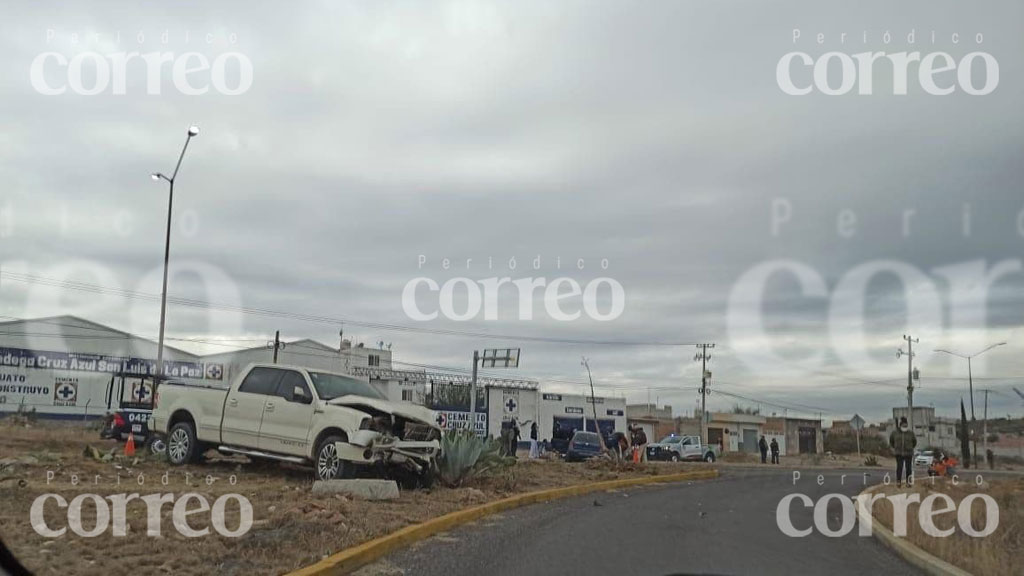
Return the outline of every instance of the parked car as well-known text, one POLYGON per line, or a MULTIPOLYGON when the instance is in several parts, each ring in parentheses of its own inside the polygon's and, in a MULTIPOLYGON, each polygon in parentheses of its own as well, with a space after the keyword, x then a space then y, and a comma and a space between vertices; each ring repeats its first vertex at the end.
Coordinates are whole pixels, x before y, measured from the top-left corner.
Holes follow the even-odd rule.
POLYGON ((920 452, 916 453, 913 461, 915 466, 922 466, 926 467, 930 466, 933 462, 934 456, 934 452, 930 450, 920 452))
POLYGON ((594 432, 576 431, 569 443, 565 457, 565 461, 582 461, 601 454, 601 438, 594 432))
POLYGON ((682 461, 680 460, 713 462, 719 458, 719 450, 717 446, 702 443, 699 436, 679 435, 672 434, 655 443, 648 444, 647 449, 648 460, 659 460, 682 461))
POLYGON ((412 404, 390 402, 369 383, 345 375, 299 367, 268 364, 253 364, 246 368, 227 389, 173 382, 162 383, 158 388, 151 428, 166 438, 167 456, 171 464, 178 465, 197 461, 208 448, 251 457, 314 465, 319 479, 351 477, 357 470, 375 466, 387 476, 402 478, 410 473, 423 485, 432 481, 440 446, 440 431, 430 410, 412 404))

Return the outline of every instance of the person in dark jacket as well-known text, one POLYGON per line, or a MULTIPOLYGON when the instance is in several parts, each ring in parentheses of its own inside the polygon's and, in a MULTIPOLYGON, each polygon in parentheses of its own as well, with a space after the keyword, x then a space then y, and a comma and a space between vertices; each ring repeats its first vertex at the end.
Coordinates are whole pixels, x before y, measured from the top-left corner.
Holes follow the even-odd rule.
POLYGON ((779 464, 780 447, 778 443, 776 438, 774 438, 770 443, 771 459, 772 464, 779 464))
POLYGON ((511 456, 516 457, 518 449, 518 444, 521 438, 521 433, 519 425, 515 418, 512 418, 512 427, 510 437, 510 442, 509 451, 511 456))
POLYGON ((913 431, 909 427, 906 417, 900 417, 897 429, 890 434, 889 443, 896 459, 897 486, 902 486, 903 481, 904 469, 906 472, 906 479, 908 486, 912 484, 913 480, 913 475, 912 460, 917 443, 916 437, 913 431))
POLYGON ((764 435, 762 435, 758 444, 761 456, 761 460, 762 464, 767 463, 767 457, 769 446, 764 435))

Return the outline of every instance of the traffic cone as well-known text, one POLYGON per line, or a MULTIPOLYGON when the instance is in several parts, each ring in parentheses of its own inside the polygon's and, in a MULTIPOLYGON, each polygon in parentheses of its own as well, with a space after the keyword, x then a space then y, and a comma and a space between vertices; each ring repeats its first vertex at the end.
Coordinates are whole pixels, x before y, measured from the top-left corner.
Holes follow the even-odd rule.
POLYGON ((640 463, 641 460, 640 455, 641 457, 640 452, 638 447, 634 447, 633 450, 633 462, 636 463, 640 463))
POLYGON ((135 455, 135 449, 134 436, 133 434, 129 434, 125 447, 124 452, 126 456, 131 457, 135 455))

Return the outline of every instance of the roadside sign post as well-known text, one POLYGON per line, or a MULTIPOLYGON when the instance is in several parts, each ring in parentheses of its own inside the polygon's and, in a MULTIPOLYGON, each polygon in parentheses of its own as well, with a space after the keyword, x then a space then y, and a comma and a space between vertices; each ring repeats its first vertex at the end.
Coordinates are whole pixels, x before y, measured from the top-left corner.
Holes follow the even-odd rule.
MULTIPOLYGON (((505 348, 503 349, 485 349, 481 352, 474 349, 471 385, 470 390, 470 414, 471 428, 476 434, 476 413, 477 381, 478 366, 490 368, 518 368, 521 348, 505 348)), ((485 424, 484 436, 486 436, 489 425, 489 420, 485 424)))

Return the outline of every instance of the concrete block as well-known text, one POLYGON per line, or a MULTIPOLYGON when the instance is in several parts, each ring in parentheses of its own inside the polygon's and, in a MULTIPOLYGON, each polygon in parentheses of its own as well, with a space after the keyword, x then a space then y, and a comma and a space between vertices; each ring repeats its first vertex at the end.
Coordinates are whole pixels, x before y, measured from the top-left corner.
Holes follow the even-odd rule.
POLYGON ((346 480, 319 480, 314 482, 312 490, 313 495, 342 494, 372 500, 393 500, 399 498, 399 491, 397 483, 392 480, 366 479, 348 479, 346 480))

